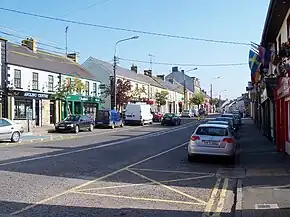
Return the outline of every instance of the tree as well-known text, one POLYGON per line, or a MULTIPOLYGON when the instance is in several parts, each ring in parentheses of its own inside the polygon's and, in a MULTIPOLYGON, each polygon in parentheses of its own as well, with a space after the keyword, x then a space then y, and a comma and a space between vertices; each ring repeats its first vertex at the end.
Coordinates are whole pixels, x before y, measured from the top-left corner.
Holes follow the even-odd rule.
MULTIPOLYGON (((119 110, 121 106, 128 103, 131 99, 131 90, 132 86, 130 81, 128 80, 117 79, 116 92, 116 108, 119 110)), ((113 95, 113 88, 108 86, 106 86, 104 92, 103 90, 103 94, 102 98, 106 98, 110 95, 113 95)))
POLYGON ((211 98, 213 99, 209 99, 211 100, 209 101, 211 105, 215 105, 217 107, 219 103, 219 99, 217 98, 211 98))
POLYGON ((146 94, 146 91, 144 87, 140 88, 136 88, 133 92, 132 90, 131 95, 132 100, 139 101, 141 101, 141 98, 142 94, 146 94))
POLYGON ((193 98, 192 96, 189 100, 189 103, 193 105, 197 105, 198 107, 198 109, 203 102, 204 102, 205 98, 204 94, 201 92, 197 92, 195 94, 194 92, 193 98))
MULTIPOLYGON (((57 99, 64 100, 66 101, 68 96, 73 94, 76 93, 81 94, 82 92, 87 90, 87 88, 85 85, 79 78, 75 77, 73 79, 68 77, 68 78, 62 80, 55 88, 56 91, 54 97, 57 99)), ((67 104, 68 112, 70 115, 71 113, 70 108, 67 104)))
POLYGON ((160 107, 164 105, 166 105, 166 103, 168 96, 168 92, 166 91, 160 91, 162 92, 157 92, 155 95, 155 99, 158 107, 158 111, 160 111, 160 107))

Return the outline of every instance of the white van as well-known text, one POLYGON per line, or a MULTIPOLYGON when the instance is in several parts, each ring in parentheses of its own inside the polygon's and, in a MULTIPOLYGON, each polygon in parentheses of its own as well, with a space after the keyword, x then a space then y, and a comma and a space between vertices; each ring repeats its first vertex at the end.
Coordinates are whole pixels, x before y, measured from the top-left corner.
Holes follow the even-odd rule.
POLYGON ((147 124, 152 124, 153 120, 153 116, 151 113, 151 106, 147 104, 129 104, 126 106, 125 119, 125 124, 138 124, 142 125, 147 124))

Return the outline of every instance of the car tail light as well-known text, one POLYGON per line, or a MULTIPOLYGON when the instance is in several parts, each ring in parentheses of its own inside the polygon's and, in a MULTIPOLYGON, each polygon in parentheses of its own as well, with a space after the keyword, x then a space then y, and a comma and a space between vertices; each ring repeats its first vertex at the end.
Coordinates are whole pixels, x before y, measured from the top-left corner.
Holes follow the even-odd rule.
POLYGON ((200 137, 198 136, 191 136, 191 140, 193 141, 200 140, 200 137))
POLYGON ((234 143, 234 139, 232 138, 224 138, 222 142, 225 143, 234 143))

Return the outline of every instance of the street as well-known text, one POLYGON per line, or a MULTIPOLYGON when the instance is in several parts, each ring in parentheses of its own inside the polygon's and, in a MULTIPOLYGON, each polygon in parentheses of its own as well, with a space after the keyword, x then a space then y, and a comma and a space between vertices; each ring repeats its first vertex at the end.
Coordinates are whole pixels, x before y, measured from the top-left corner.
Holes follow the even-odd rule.
POLYGON ((184 119, 182 125, 174 127, 161 126, 157 124, 143 127, 130 127, 108 133, 69 139, 27 144, 23 145, 1 146, 0 158, 1 176, 1 193, 0 214, 11 216, 105 216, 182 216, 231 216, 231 210, 233 205, 235 181, 224 174, 231 168, 220 161, 212 163, 201 161, 191 163, 187 162, 187 142, 196 125, 203 122, 191 119, 184 119))

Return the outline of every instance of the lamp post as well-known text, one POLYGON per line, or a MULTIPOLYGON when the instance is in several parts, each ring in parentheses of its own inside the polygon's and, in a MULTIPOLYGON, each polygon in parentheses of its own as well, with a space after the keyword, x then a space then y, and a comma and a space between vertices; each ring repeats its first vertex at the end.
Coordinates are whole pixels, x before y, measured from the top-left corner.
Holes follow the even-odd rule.
POLYGON ((133 36, 133 37, 122 39, 118 41, 115 43, 114 54, 113 72, 113 86, 112 84, 113 88, 114 92, 113 91, 114 95, 113 93, 114 99, 111 101, 113 101, 113 105, 110 106, 114 108, 114 110, 116 110, 116 100, 117 102, 116 98, 117 90, 116 91, 117 87, 116 89, 117 84, 116 79, 116 74, 117 58, 116 53, 117 45, 122 42, 130 40, 138 39, 140 37, 138 36, 133 36))
MULTIPOLYGON (((211 113, 212 111, 212 104, 213 96, 212 98, 213 92, 213 86, 211 82, 210 89, 210 98, 211 102, 210 100, 211 104, 210 102, 211 108, 211 113)), ((213 80, 220 79, 220 76, 218 76, 213 78, 211 79, 213 80)))
POLYGON ((186 86, 185 73, 188 72, 197 70, 199 68, 192 68, 194 69, 185 70, 187 71, 181 70, 183 74, 183 96, 184 94, 183 99, 184 103, 183 101, 184 107, 185 109, 186 99, 185 100, 186 96, 186 86))

